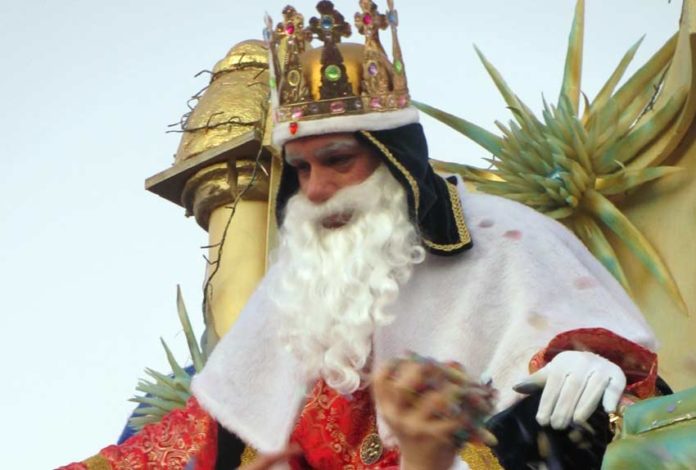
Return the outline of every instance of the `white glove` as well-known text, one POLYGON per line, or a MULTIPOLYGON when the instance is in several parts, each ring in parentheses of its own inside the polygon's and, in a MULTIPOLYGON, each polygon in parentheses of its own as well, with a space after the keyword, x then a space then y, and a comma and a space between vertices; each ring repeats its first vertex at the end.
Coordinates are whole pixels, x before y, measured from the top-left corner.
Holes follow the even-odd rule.
POLYGON ((597 407, 601 398, 604 409, 608 412, 615 411, 626 384, 626 378, 621 368, 608 360, 594 353, 579 351, 563 351, 556 356, 547 365, 513 387, 518 393, 530 393, 543 387, 543 390, 536 418, 537 422, 543 426, 551 425, 555 430, 565 429, 570 423, 586 421, 597 407))

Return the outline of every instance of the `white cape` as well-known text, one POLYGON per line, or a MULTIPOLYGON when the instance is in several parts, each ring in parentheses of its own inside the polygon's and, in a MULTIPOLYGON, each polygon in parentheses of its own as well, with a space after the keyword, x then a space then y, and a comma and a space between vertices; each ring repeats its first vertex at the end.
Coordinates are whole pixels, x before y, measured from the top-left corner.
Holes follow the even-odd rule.
MULTIPOLYGON (((521 398, 511 387, 528 375, 528 361, 558 333, 579 328, 596 327, 606 328, 653 351, 656 345, 654 337, 643 317, 618 283, 565 227, 525 206, 499 197, 462 192, 460 188, 463 210, 475 245, 468 252, 452 257, 427 256, 423 264, 416 266, 413 276, 401 289, 398 300, 387 309, 397 314, 394 323, 378 330, 374 338, 374 367, 408 350, 443 361, 455 360, 463 364, 471 376, 490 377, 500 393, 497 409, 502 410, 521 398)), ((261 452, 276 452, 285 447, 307 395, 314 384, 301 375, 297 362, 279 343, 273 320, 276 313, 267 293, 268 279, 275 274, 272 267, 232 328, 217 346, 203 371, 193 379, 192 389, 200 404, 227 429, 261 452)), ((380 433, 389 442, 388 430, 377 416, 380 433)))

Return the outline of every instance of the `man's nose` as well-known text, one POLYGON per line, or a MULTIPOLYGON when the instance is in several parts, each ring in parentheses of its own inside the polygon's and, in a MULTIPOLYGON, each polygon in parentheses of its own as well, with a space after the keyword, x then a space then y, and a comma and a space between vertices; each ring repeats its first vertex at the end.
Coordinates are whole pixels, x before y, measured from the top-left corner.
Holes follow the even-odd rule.
POLYGON ((305 186, 304 191, 305 195, 309 201, 317 204, 325 202, 331 198, 338 189, 336 186, 324 172, 320 171, 312 171, 305 186))

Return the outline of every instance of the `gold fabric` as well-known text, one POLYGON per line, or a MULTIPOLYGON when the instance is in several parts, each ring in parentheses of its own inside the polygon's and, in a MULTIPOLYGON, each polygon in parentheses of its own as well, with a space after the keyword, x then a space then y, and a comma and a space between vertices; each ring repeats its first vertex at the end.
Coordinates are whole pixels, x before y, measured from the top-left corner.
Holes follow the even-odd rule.
POLYGON ((467 463, 471 470, 504 470, 489 447, 481 444, 470 444, 472 443, 466 445, 464 449, 460 452, 460 457, 467 463))
POLYGON ((100 455, 96 455, 83 461, 83 463, 87 468, 89 470, 112 470, 112 467, 108 460, 100 455))
POLYGON ((248 464, 249 464, 255 460, 257 456, 257 451, 251 447, 250 446, 246 446, 242 454, 241 459, 241 463, 240 461, 241 466, 248 464))

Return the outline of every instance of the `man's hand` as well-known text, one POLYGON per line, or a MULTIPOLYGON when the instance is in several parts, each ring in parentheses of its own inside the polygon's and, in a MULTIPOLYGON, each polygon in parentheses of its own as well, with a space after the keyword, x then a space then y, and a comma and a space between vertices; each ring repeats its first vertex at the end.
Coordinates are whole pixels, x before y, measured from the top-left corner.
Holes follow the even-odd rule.
POLYGON ((621 368, 608 360, 593 353, 580 351, 565 351, 560 353, 544 367, 515 386, 514 390, 520 393, 531 393, 543 387, 541 399, 536 417, 538 423, 543 426, 551 425, 553 429, 565 429, 570 423, 586 421, 596 409, 601 398, 605 411, 610 412, 615 411, 626 384, 626 378, 621 368))
POLYGON ((413 355, 407 359, 396 360, 380 370, 374 375, 373 390, 376 404, 383 417, 394 433, 398 441, 402 459, 402 468, 410 470, 419 469, 437 470, 450 468, 463 444, 468 441, 494 441, 494 437, 482 427, 483 419, 492 411, 495 392, 490 387, 474 383, 467 378, 460 366, 444 364, 413 355))

